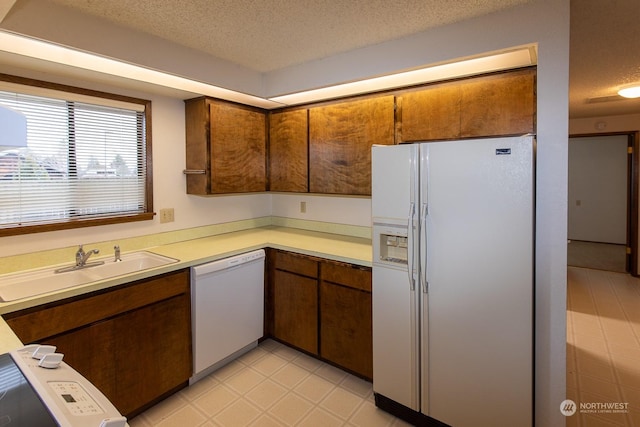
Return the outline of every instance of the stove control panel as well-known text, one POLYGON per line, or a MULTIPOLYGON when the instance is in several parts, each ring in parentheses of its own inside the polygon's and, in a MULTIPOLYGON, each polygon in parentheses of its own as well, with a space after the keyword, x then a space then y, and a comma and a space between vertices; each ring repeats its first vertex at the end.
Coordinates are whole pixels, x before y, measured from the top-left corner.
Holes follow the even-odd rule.
POLYGON ((56 352, 56 348, 52 346, 29 345, 23 348, 10 353, 15 363, 58 423, 63 426, 104 427, 128 427, 126 420, 103 394, 85 378, 63 361, 63 355, 56 352))

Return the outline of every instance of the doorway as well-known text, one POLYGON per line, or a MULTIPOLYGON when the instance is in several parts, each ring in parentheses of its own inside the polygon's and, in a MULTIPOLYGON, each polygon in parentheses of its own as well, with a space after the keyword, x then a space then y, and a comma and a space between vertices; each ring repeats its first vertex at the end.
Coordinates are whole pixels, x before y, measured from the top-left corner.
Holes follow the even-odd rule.
POLYGON ((637 133, 619 133, 615 134, 584 135, 570 136, 569 141, 568 240, 568 265, 611 271, 637 273, 637 204, 638 204, 636 155, 633 150, 637 144, 637 133))

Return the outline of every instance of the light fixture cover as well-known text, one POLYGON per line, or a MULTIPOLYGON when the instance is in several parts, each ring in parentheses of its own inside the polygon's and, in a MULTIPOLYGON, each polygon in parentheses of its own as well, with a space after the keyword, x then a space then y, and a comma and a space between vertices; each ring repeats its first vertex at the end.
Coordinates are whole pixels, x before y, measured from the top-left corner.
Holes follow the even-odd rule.
POLYGON ((632 86, 628 86, 621 89, 618 92, 619 95, 626 98, 636 98, 640 97, 640 84, 639 84, 632 86))

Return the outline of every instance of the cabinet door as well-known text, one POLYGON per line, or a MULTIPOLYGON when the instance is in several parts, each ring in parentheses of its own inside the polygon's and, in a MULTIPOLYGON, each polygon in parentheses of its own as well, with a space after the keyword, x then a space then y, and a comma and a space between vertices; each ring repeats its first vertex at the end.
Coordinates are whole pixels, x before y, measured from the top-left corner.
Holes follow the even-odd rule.
POLYGON ((274 336, 294 346, 314 354, 318 354, 318 319, 317 280, 277 269, 274 273, 273 293, 274 315, 274 336))
POLYGON ((148 403, 179 387, 187 381, 191 374, 190 315, 188 294, 183 294, 131 312, 116 318, 114 322, 114 338, 116 345, 115 360, 116 368, 116 393, 112 403, 124 414, 136 413, 148 403))
POLYGON ((527 134, 535 131, 535 70, 521 70, 511 72, 473 78, 430 86, 425 89, 405 93, 398 97, 398 119, 396 126, 399 142, 410 142, 527 134))
POLYGON ((378 97, 312 108, 309 111, 309 191, 315 193, 323 193, 365 195, 371 195, 371 146, 375 144, 394 145, 394 130, 395 110, 394 96, 381 96, 378 97))
POLYGON ((186 175, 186 184, 187 194, 205 195, 211 193, 210 184, 211 181, 210 176, 209 133, 209 106, 207 98, 198 98, 185 101, 185 136, 186 152, 185 165, 187 170, 194 171, 202 171, 205 173, 195 173, 186 175))
POLYGON ((343 367, 361 375, 371 380, 373 368, 372 341, 372 317, 371 274, 370 270, 331 262, 322 262, 321 267, 320 298, 320 356, 343 367))
POLYGON ((266 191, 266 116, 264 112, 247 107, 212 100, 210 104, 210 150, 211 180, 210 185, 212 193, 226 193, 257 192, 266 191))
POLYGON ((350 288, 321 281, 321 312, 321 357, 368 378, 372 378, 372 361, 371 294, 350 288))
POLYGON ((274 112, 269 115, 269 158, 270 190, 288 192, 308 192, 308 130, 307 109, 281 112, 274 112))
POLYGON ((116 388, 116 376, 117 368, 115 362, 115 347, 113 327, 114 321, 101 321, 85 327, 44 340, 40 343, 57 346, 57 351, 64 354, 64 361, 85 377, 94 385, 114 404, 118 396, 116 388))
POLYGON ((535 114, 535 73, 532 69, 469 80, 461 84, 461 102, 460 133, 461 137, 497 136, 506 135, 520 135, 535 132, 534 118, 535 114))
POLYGON ((431 87, 427 89, 404 94, 398 98, 398 107, 399 111, 397 124, 398 138, 400 142, 410 142, 451 139, 460 138, 461 91, 458 84, 444 84, 431 87))

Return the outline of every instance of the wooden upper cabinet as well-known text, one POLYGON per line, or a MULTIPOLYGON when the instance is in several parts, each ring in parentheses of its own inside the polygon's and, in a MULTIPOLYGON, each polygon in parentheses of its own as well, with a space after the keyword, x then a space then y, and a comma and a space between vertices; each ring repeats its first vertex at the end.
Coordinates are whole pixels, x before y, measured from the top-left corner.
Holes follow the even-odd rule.
POLYGON ((266 191, 266 116, 264 112, 250 108, 216 101, 210 104, 211 132, 211 183, 212 193, 255 192, 266 191))
POLYGON ((527 69, 434 85, 422 90, 405 93, 398 97, 399 110, 397 126, 398 142, 409 142, 479 137, 515 135, 535 132, 535 70, 527 69))
POLYGON ((470 80, 461 84, 461 102, 460 137, 513 135, 531 133, 535 133, 535 72, 531 70, 525 70, 489 76, 470 80))
POLYGON ((459 84, 444 84, 427 89, 405 94, 398 98, 399 117, 396 125, 398 130, 399 140, 403 142, 412 142, 454 138, 459 137, 461 108, 461 92, 459 84))
POLYGON ((266 112, 260 109, 208 98, 199 98, 186 101, 186 170, 202 170, 205 174, 187 174, 187 194, 212 194, 254 192, 266 191, 266 112))
POLYGON ((395 97, 390 95, 322 106, 309 109, 309 191, 313 193, 371 195, 371 145, 376 144, 393 145, 394 139, 395 97))
POLYGON ((297 110, 280 112, 273 112, 269 114, 269 165, 270 191, 295 192, 308 192, 308 109, 297 110))

